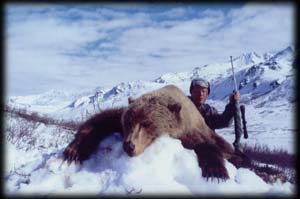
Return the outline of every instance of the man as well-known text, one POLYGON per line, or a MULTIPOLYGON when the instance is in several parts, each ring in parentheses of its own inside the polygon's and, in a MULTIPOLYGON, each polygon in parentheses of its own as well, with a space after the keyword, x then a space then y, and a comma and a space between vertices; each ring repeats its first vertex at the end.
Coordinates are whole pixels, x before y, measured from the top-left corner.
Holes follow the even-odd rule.
POLYGON ((226 106, 224 112, 220 115, 217 110, 213 107, 207 104, 205 104, 205 102, 210 92, 210 86, 209 82, 204 79, 200 78, 196 78, 198 79, 193 79, 190 86, 190 92, 191 96, 189 96, 203 117, 204 117, 205 121, 210 128, 214 130, 214 129, 218 129, 228 127, 230 126, 233 120, 234 112, 234 104, 235 100, 239 100, 240 98, 240 94, 238 91, 233 93, 230 97, 230 101, 226 106))

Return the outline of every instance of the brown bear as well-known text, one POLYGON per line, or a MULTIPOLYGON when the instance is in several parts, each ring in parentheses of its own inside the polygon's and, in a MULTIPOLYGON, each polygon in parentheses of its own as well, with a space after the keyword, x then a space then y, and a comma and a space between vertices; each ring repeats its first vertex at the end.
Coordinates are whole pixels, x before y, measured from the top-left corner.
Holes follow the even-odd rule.
POLYGON ((228 160, 239 168, 244 160, 242 155, 235 152, 231 145, 207 126, 203 118, 192 102, 180 89, 173 85, 168 85, 157 90, 147 93, 136 99, 128 98, 129 106, 125 107, 109 109, 95 115, 85 122, 80 126, 74 140, 68 145, 63 154, 65 159, 69 162, 76 161, 82 162, 87 159, 96 149, 100 141, 109 134, 115 132, 120 132, 124 137, 123 148, 129 156, 136 156, 140 154, 158 137, 163 134, 167 134, 174 138, 180 139, 184 147, 188 149, 193 149, 197 155, 199 165, 202 169, 202 175, 207 178, 214 177, 224 180, 228 179, 228 173, 224 165, 224 159, 228 160))

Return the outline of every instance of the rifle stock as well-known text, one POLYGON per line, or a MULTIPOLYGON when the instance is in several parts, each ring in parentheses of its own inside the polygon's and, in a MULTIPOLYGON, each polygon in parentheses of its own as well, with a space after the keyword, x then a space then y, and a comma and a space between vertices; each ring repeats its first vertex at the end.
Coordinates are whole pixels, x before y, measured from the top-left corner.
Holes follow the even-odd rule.
MULTIPOLYGON (((242 151, 240 143, 240 139, 242 132, 241 116, 239 106, 240 108, 239 102, 240 101, 236 100, 234 102, 234 118, 235 136, 235 140, 233 144, 235 148, 236 151, 242 151)), ((230 56, 231 63, 233 76, 234 85, 235 87, 234 92, 238 92, 237 85, 234 70, 232 59, 232 56, 230 56)))
POLYGON ((235 100, 234 108, 235 106, 234 115, 234 120, 235 136, 235 140, 233 144, 236 150, 237 150, 241 151, 240 140, 242 133, 242 129, 241 116, 239 106, 240 108, 239 101, 235 100))
POLYGON ((244 138, 247 139, 248 138, 248 134, 246 124, 247 123, 245 117, 245 106, 243 105, 240 106, 241 113, 242 115, 241 114, 243 126, 244 138))

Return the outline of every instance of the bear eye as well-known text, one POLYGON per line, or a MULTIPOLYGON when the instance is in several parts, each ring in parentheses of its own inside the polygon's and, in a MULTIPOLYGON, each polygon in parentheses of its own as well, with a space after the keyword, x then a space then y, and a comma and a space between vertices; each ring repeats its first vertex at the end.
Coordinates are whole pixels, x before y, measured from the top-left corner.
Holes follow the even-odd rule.
POLYGON ((142 122, 141 125, 142 127, 146 128, 150 127, 151 123, 149 122, 142 122))

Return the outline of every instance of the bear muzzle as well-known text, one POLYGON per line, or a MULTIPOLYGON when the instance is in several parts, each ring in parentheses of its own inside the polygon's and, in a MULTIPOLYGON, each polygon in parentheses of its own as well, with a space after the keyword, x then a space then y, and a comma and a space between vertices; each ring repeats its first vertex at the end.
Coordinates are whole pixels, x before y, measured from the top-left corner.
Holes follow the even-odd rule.
POLYGON ((123 144, 123 148, 128 155, 132 157, 136 154, 134 154, 135 146, 132 142, 128 141, 127 141, 123 144))

